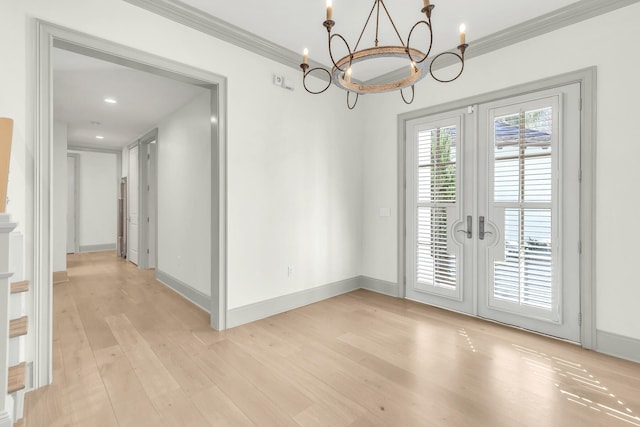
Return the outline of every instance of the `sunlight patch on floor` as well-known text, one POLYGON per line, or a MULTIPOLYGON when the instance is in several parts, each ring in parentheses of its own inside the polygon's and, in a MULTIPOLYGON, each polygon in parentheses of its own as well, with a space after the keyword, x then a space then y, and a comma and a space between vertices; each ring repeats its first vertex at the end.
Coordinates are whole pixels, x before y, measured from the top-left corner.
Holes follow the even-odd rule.
POLYGON ((536 375, 553 381, 555 386, 566 399, 571 402, 598 412, 603 412, 611 417, 636 426, 640 427, 640 417, 632 415, 634 411, 627 406, 613 393, 580 364, 556 357, 516 344, 512 344, 513 348, 520 353, 523 359, 536 375), (606 399, 611 399, 613 403, 609 404, 602 403, 596 400, 606 401, 606 399), (600 399, 593 399, 594 395, 600 399), (614 407, 619 405, 620 409, 614 407))

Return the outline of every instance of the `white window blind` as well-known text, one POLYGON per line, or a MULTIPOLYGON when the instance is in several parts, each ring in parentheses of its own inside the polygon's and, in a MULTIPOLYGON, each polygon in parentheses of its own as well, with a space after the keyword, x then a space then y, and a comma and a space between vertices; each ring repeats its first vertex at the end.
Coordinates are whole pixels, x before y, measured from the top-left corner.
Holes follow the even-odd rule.
POLYGON ((451 289, 456 289, 456 257, 447 253, 447 232, 448 228, 447 207, 457 202, 456 176, 456 155, 457 137, 456 126, 434 128, 418 132, 417 151, 418 151, 417 204, 417 241, 416 280, 418 284, 451 289))
POLYGON ((494 203, 504 208, 505 260, 494 262, 493 298, 550 311, 553 306, 552 200, 553 196, 552 142, 554 125, 552 107, 520 111, 494 118, 493 128, 494 150, 494 203))

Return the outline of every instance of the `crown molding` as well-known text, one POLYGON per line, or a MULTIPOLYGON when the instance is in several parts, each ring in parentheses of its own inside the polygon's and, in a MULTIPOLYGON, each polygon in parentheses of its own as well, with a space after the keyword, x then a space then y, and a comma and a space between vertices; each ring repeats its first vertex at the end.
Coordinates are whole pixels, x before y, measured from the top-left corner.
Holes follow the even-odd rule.
MULTIPOLYGON (((503 48, 553 31, 626 6, 639 2, 640 0, 612 0, 608 1, 596 0, 582 0, 557 10, 478 39, 472 40, 465 53, 465 60, 480 56, 503 48)), ((406 76, 406 70, 399 69, 367 81, 367 84, 381 84, 385 82, 397 80, 406 76)), ((455 64, 457 60, 446 54, 432 69, 437 70, 455 64)))
POLYGON ((115 154, 117 155, 122 154, 122 148, 118 148, 114 147, 98 145, 68 145, 67 151, 73 151, 92 152, 108 154, 115 154))
MULTIPOLYGON (((122 0, 126 2, 215 37, 295 69, 299 68, 300 55, 243 29, 176 0, 122 0)), ((473 41, 465 53, 465 59, 470 59, 585 20, 639 2, 640 0, 581 0, 567 6, 473 41)), ((399 69, 366 82, 366 84, 379 84, 397 79, 407 73, 399 69)), ((444 57, 432 68, 437 70, 454 64, 455 60, 444 57)), ((319 67, 330 68, 320 63, 310 60, 310 68, 319 67)))
MULTIPOLYGON (((262 56, 290 67, 299 70, 300 54, 279 45, 200 10, 176 0, 122 0, 128 3, 140 7, 156 14, 187 26, 262 56)), ((318 62, 309 59, 310 68, 319 67, 329 68, 318 62)), ((318 75, 318 77, 328 80, 325 76, 318 75)))

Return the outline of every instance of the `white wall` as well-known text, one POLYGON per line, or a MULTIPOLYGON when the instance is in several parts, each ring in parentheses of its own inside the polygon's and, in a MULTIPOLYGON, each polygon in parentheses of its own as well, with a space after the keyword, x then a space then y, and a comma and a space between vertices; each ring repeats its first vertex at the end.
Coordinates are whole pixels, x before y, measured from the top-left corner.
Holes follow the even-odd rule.
POLYGON ((32 18, 37 18, 228 77, 228 154, 228 300, 231 308, 356 276, 360 273, 362 197, 362 174, 360 122, 361 110, 350 112, 346 110, 343 92, 333 89, 320 96, 309 95, 301 87, 299 70, 289 68, 119 0, 26 0, 0 5, 0 47, 6 60, 0 68, 0 115, 16 118, 15 156, 22 164, 11 168, 17 177, 11 181, 9 190, 19 208, 13 211, 20 222, 26 219, 26 200, 32 196, 26 177, 30 176, 24 166, 33 163, 32 151, 27 149, 27 120, 33 120, 32 109, 27 107, 25 94, 30 93, 33 83, 28 69, 34 32, 32 18), (292 92, 273 86, 271 82, 274 72, 296 80, 298 88, 292 92), (287 265, 294 266, 294 276, 287 278, 287 265))
POLYGON ((53 272, 66 271, 67 235, 67 124, 59 121, 55 121, 53 131, 53 200, 56 200, 53 204, 52 230, 53 230, 52 244, 53 256, 53 272))
POLYGON ((397 283, 397 212, 390 221, 378 218, 378 207, 395 207, 397 198, 397 114, 500 89, 592 66, 597 66, 597 129, 596 241, 597 329, 640 339, 640 324, 637 320, 637 306, 640 299, 636 265, 640 255, 640 248, 629 233, 634 213, 640 211, 640 193, 628 186, 640 182, 640 168, 636 167, 640 154, 640 145, 634 137, 636 121, 640 111, 637 71, 640 66, 640 59, 628 49, 640 42, 640 35, 636 29, 640 16, 640 4, 635 4, 599 17, 469 60, 462 79, 446 85, 427 80, 416 87, 416 103, 407 107, 396 99, 397 94, 384 95, 369 109, 365 136, 367 148, 364 152, 364 237, 362 274, 368 276, 397 283))
POLYGON ((208 91, 193 99, 159 124, 157 149, 158 159, 158 260, 157 269, 187 284, 206 295, 211 295, 211 241, 211 97, 208 91))
POLYGON ((78 188, 78 214, 77 218, 79 231, 78 240, 81 252, 85 246, 112 245, 114 249, 117 241, 117 199, 118 195, 117 174, 117 154, 82 151, 72 151, 79 155, 77 166, 79 171, 78 188))

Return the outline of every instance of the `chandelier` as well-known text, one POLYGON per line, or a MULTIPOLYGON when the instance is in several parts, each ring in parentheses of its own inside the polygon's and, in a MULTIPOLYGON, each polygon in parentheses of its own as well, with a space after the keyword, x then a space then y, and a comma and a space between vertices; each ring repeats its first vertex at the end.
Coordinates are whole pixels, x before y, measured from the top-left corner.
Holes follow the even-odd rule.
POLYGON ((323 23, 328 35, 328 50, 333 66, 331 71, 323 67, 310 68, 308 64, 309 49, 304 49, 303 61, 300 67, 303 73, 303 85, 306 91, 312 94, 319 94, 325 92, 333 83, 340 88, 347 91, 347 105, 349 109, 355 108, 359 94, 380 93, 399 90, 403 101, 407 104, 412 104, 415 95, 414 84, 430 74, 436 81, 445 83, 454 81, 461 75, 464 69, 464 53, 468 46, 465 42, 465 27, 463 23, 460 27, 460 43, 457 47, 459 53, 452 51, 443 52, 430 59, 433 37, 431 18, 434 7, 429 0, 424 0, 424 6, 420 12, 426 14, 426 20, 421 20, 415 23, 409 32, 406 43, 402 38, 383 0, 374 0, 371 10, 353 51, 342 34, 331 32, 334 26, 332 0, 327 0, 326 19, 323 23), (407 58, 410 71, 407 76, 388 83, 378 84, 368 84, 352 80, 352 66, 357 63, 379 58, 407 58), (433 68, 434 62, 446 55, 454 56, 460 63, 460 70, 453 78, 440 78, 434 74, 433 68), (380 46, 378 38, 381 10, 386 14, 402 46, 380 46), (427 26, 428 32, 428 48, 426 53, 411 46, 413 31, 421 25, 427 26), (317 91, 307 88, 306 78, 314 71, 325 72, 328 76, 327 86, 317 91), (374 47, 359 49, 360 42, 375 12, 376 16, 374 47), (332 43, 337 36, 346 46, 348 54, 336 61, 332 49, 332 43), (411 95, 408 100, 403 91, 407 87, 411 87, 411 95), (355 100, 351 101, 351 93, 355 93, 355 100))

